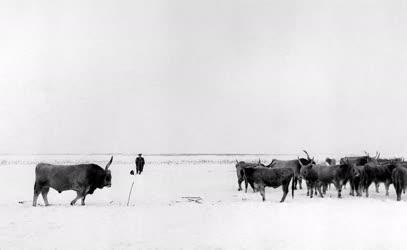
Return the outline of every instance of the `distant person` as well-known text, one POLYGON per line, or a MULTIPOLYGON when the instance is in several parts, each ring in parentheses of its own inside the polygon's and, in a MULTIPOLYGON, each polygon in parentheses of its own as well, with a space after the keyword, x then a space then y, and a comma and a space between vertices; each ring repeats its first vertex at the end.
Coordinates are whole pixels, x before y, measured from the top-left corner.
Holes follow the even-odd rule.
POLYGON ((145 165, 145 161, 143 157, 142 158, 142 154, 138 154, 138 156, 135 161, 136 167, 136 174, 140 174, 139 175, 142 173, 144 165, 145 165))

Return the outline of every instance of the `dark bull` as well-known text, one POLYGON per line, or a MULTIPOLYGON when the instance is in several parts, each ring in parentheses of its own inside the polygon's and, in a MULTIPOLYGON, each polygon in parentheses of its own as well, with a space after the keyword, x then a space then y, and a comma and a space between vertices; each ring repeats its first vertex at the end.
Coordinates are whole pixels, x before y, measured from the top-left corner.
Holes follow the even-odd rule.
POLYGON ((41 193, 44 200, 45 206, 49 205, 47 197, 50 188, 54 189, 60 193, 69 190, 73 190, 77 192, 77 197, 69 204, 74 205, 78 199, 81 199, 81 204, 85 206, 85 201, 86 195, 91 194, 98 188, 102 189, 104 186, 111 187, 111 171, 108 169, 113 160, 113 155, 104 169, 96 164, 63 165, 55 165, 44 163, 40 163, 36 166, 35 173, 35 182, 34 189, 33 206, 37 206, 37 200, 40 193, 41 193))

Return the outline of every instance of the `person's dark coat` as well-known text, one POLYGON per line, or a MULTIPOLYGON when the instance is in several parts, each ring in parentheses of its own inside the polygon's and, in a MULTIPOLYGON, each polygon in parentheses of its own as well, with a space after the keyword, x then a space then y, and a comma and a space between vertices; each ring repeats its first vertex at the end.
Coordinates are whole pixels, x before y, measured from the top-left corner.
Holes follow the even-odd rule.
POLYGON ((136 172, 137 174, 141 174, 141 173, 143 170, 145 163, 145 161, 143 157, 139 156, 136 159, 135 164, 136 162, 136 172))

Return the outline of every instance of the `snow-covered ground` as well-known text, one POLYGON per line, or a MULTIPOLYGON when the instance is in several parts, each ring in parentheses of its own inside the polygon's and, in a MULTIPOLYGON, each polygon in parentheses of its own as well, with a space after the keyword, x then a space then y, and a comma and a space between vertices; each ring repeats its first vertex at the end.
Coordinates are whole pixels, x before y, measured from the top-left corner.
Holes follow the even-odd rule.
POLYGON ((343 199, 337 199, 335 190, 331 190, 326 198, 308 198, 303 190, 296 191, 294 199, 288 196, 285 203, 279 203, 282 193, 281 189, 266 189, 267 202, 262 202, 259 193, 238 192, 234 163, 235 159, 256 161, 260 158, 266 163, 276 156, 146 156, 147 164, 142 175, 134 177, 128 174, 134 165, 132 156, 116 156, 111 167, 113 179, 111 188, 100 189, 87 198, 87 206, 70 206, 69 202, 76 196, 73 190, 61 193, 51 190, 48 196, 51 206, 44 208, 42 197, 38 198, 41 206, 31 207, 33 190, 35 162, 42 161, 63 163, 86 162, 94 161, 104 167, 110 156, 28 156, 0 158, 0 238, 0 249, 186 249, 376 249, 405 249, 407 245, 407 196, 400 202, 395 202, 394 187, 390 191, 390 197, 385 197, 381 186, 381 193, 376 194, 371 187, 371 198, 355 198, 348 195, 349 188, 345 190, 343 199), (134 179, 134 185, 130 206, 126 206, 129 190, 134 179), (190 201, 184 197, 201 197, 201 202, 190 201))

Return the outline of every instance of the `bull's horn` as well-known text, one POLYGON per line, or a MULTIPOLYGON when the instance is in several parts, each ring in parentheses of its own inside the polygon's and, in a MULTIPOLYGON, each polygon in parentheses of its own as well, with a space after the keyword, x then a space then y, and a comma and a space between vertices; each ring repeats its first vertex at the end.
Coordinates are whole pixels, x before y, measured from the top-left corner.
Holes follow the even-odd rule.
POLYGON ((109 166, 111 165, 113 160, 113 156, 111 156, 111 158, 109 162, 107 164, 105 168, 105 170, 108 170, 109 166))
POLYGON ((363 152, 367 155, 366 156, 370 157, 369 153, 365 151, 363 152))
POLYGON ((304 168, 304 166, 301 161, 299 157, 297 156, 298 161, 302 168, 303 166, 304 168))
POLYGON ((240 163, 239 162, 236 158, 236 163, 240 163))
POLYGON ((380 152, 376 151, 376 159, 379 159, 380 157, 380 152))
POLYGON ((306 150, 303 150, 303 151, 307 156, 308 160, 312 160, 311 159, 309 155, 306 150))
POLYGON ((258 163, 261 164, 261 160, 260 157, 258 163))

